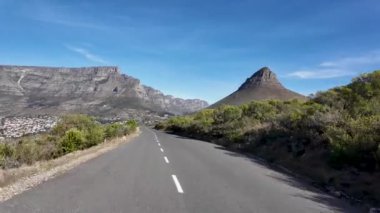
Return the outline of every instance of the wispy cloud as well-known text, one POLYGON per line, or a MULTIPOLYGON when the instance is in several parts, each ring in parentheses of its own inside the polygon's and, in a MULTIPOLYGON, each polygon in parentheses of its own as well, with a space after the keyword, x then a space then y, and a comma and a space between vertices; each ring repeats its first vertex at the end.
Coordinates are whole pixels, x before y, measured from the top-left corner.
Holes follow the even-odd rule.
POLYGON ((317 68, 311 69, 306 69, 295 71, 287 75, 293 77, 304 79, 324 79, 341 77, 346 76, 353 76, 358 74, 358 71, 362 71, 364 66, 365 67, 376 65, 380 65, 380 51, 374 51, 360 56, 354 57, 348 57, 342 58, 332 61, 326 61, 319 64, 317 68))
POLYGON ((60 3, 53 3, 52 1, 40 0, 32 0, 26 2, 22 8, 22 14, 23 14, 36 21, 68 27, 83 28, 97 30, 108 30, 109 27, 99 22, 96 18, 84 13, 82 8, 76 4, 75 7, 68 4, 60 3))
POLYGON ((322 79, 335 78, 345 76, 351 76, 355 74, 355 73, 350 71, 337 69, 325 69, 321 68, 323 69, 307 70, 303 70, 292 72, 287 76, 300 78, 303 79, 322 79))
POLYGON ((98 30, 106 30, 107 28, 108 27, 99 24, 81 21, 75 20, 69 20, 69 19, 54 17, 56 18, 40 17, 35 17, 35 20, 48 23, 62 25, 67 27, 71 27, 84 28, 98 30))
POLYGON ((107 64, 108 62, 99 56, 92 53, 88 50, 80 47, 77 47, 69 45, 65 45, 67 49, 68 49, 81 55, 87 59, 87 60, 98 63, 103 64, 107 64))
POLYGON ((380 51, 373 51, 375 52, 368 53, 368 54, 356 57, 349 57, 340 59, 333 61, 329 61, 323 62, 319 65, 322 67, 335 67, 348 68, 354 66, 365 65, 380 64, 380 51))

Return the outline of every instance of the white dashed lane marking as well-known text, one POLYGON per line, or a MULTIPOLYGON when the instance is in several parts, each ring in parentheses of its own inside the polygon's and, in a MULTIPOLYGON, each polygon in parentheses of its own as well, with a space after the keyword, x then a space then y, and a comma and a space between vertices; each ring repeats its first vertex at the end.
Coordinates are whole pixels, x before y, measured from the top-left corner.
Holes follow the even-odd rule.
MULTIPOLYGON (((184 192, 182 187, 176 175, 172 175, 172 178, 175 185, 177 189, 178 193, 183 194, 184 192)), ((159 147, 161 147, 161 144, 156 134, 152 131, 154 135, 155 139, 155 140, 158 144, 159 147)), ((169 161, 169 160, 167 156, 164 156, 164 159, 167 164, 171 163, 169 161)), ((163 154, 164 153, 164 149, 162 148, 160 148, 160 150, 163 154)))
POLYGON ((176 186, 178 193, 183 194, 184 192, 180 184, 180 182, 179 182, 177 177, 175 176, 177 175, 172 175, 173 180, 176 186))
POLYGON ((165 155, 164 157, 165 161, 168 165, 170 163, 167 157, 165 155))

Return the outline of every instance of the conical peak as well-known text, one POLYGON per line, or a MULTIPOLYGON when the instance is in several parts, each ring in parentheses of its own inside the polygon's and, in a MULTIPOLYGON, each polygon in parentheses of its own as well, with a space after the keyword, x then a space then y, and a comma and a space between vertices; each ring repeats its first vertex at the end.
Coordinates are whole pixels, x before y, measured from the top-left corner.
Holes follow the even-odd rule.
POLYGON ((251 78, 254 77, 269 77, 274 76, 276 79, 275 73, 274 73, 270 70, 271 69, 267 67, 263 67, 252 75, 251 78))
POLYGON ((245 81, 245 83, 240 86, 239 90, 255 87, 263 85, 268 84, 268 85, 281 86, 280 82, 278 81, 275 73, 271 71, 268 67, 263 67, 252 75, 252 76, 245 81))

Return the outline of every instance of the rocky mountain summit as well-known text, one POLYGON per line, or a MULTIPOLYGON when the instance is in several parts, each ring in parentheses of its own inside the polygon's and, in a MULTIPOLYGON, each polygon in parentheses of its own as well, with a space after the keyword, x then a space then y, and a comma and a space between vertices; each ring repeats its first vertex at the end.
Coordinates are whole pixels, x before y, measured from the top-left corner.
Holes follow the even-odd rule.
POLYGON ((263 67, 258 71, 256 72, 241 85, 238 90, 241 91, 246 89, 258 87, 263 86, 270 86, 279 88, 283 88, 283 87, 279 81, 278 82, 277 77, 275 73, 271 71, 268 67, 263 67))
POLYGON ((267 67, 264 67, 256 72, 241 85, 238 90, 230 95, 211 106, 211 107, 215 107, 223 104, 232 105, 239 105, 250 102, 256 100, 267 100, 271 99, 282 100, 289 100, 293 99, 306 100, 306 97, 302 95, 287 89, 281 84, 277 78, 276 74, 267 67))
POLYGON ((153 112, 161 113, 178 114, 190 113, 199 110, 208 106, 207 102, 200 100, 186 100, 163 94, 163 93, 150 87, 142 85, 138 79, 132 77, 121 73, 118 67, 94 67, 72 68, 35 67, 29 66, 0 66, 0 116, 39 114, 52 114, 57 115, 69 112, 84 113, 98 115, 119 115, 125 113, 127 109, 149 110, 153 112))

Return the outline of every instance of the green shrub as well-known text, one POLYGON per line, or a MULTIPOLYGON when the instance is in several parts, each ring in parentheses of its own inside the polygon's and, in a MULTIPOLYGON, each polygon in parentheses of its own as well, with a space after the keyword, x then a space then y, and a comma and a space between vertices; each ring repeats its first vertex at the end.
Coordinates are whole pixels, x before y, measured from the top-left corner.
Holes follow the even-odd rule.
POLYGON ((279 102, 273 102, 275 101, 269 102, 256 102, 254 101, 250 103, 242 106, 243 111, 244 115, 259 121, 266 121, 274 118, 277 113, 278 113, 276 107, 273 106, 278 106, 279 102))
POLYGON ((137 129, 138 125, 138 122, 135 120, 128 120, 130 121, 126 121, 128 122, 126 123, 129 128, 133 131, 137 129))
POLYGON ((168 120, 167 126, 168 130, 174 131, 178 131, 179 132, 186 129, 187 128, 191 125, 193 121, 192 117, 188 116, 185 116, 181 117, 175 117, 168 120))
POLYGON ((4 144, 0 143, 0 167, 4 169, 4 168, 13 167, 12 162, 11 162, 15 155, 15 150, 14 146, 8 144, 4 144))
POLYGON ((232 106, 224 105, 219 107, 214 111, 213 116, 214 124, 219 125, 217 124, 222 124, 230 122, 233 122, 238 120, 242 117, 243 113, 242 109, 241 108, 237 106, 232 106))
POLYGON ((334 166, 353 165, 362 169, 369 170, 373 170, 379 167, 380 162, 378 156, 380 141, 380 116, 372 116, 370 117, 363 117, 359 119, 351 119, 337 125, 328 127, 326 135, 327 134, 330 141, 332 155, 331 158, 331 162, 334 166))
POLYGON ((62 151, 64 154, 68 153, 84 148, 84 146, 86 142, 85 134, 81 131, 75 128, 72 128, 67 131, 66 132, 64 136, 61 140, 61 143, 60 143, 62 151))
POLYGON ((108 138, 118 137, 123 135, 123 125, 119 123, 116 123, 112 124, 106 125, 105 130, 105 137, 108 138))
POLYGON ((94 146, 103 142, 105 138, 105 132, 103 128, 99 125, 93 125, 92 127, 87 129, 87 131, 85 131, 85 143, 83 148, 88 148, 92 146, 94 146))
POLYGON ((38 145, 39 153, 38 161, 39 160, 48 160, 56 158, 62 155, 62 153, 60 149, 60 144, 59 137, 50 135, 44 135, 41 137, 36 138, 34 142, 38 145))
POLYGON ((6 144, 0 143, 0 157, 11 157, 13 156, 15 152, 14 147, 8 144, 6 144))
POLYGON ((38 160, 39 154, 39 146, 33 141, 29 139, 25 139, 27 140, 20 140, 15 148, 15 159, 21 164, 26 164, 30 165, 36 161, 38 160))
POLYGON ((207 109, 203 110, 194 115, 193 121, 190 127, 189 127, 191 132, 192 132, 195 134, 202 134, 204 135, 208 133, 211 129, 214 122, 213 116, 214 114, 214 110, 210 109, 207 109))
POLYGON ((67 115, 62 117, 58 123, 54 128, 52 131, 53 136, 54 135, 63 136, 69 130, 73 128, 75 128, 81 131, 87 131, 87 130, 92 128, 95 126, 99 125, 95 120, 94 118, 86 115, 76 114, 73 115, 67 115))

